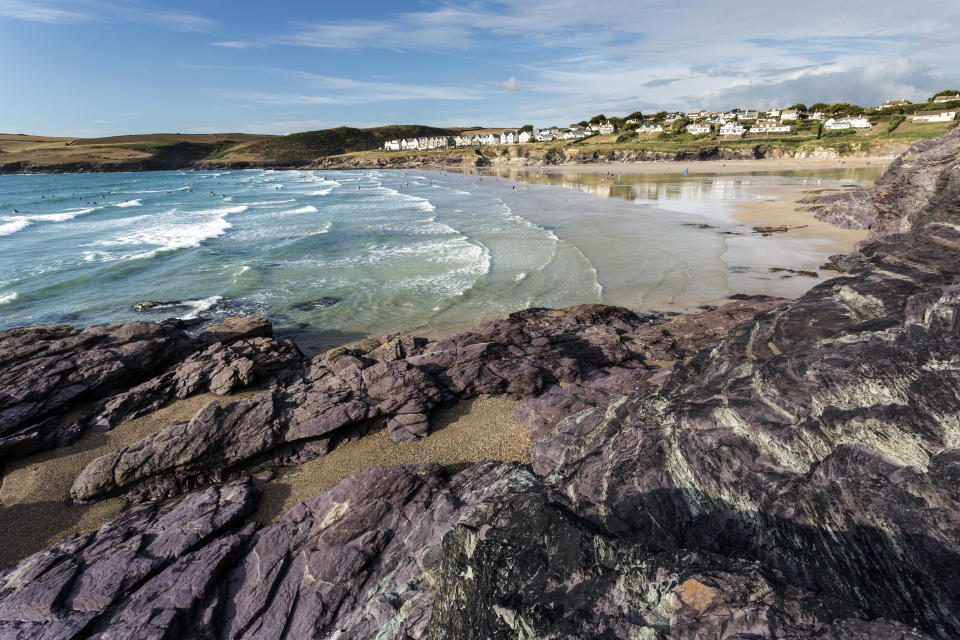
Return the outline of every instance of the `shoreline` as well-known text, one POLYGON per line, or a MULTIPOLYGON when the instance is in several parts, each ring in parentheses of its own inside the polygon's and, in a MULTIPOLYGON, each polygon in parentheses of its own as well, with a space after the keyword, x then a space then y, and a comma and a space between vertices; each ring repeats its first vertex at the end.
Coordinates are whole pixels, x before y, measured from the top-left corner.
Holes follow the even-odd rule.
POLYGON ((558 172, 574 170, 584 173, 612 172, 638 174, 680 171, 684 168, 696 167, 700 169, 708 168, 712 173, 733 173, 757 169, 765 171, 798 169, 853 168, 887 165, 895 158, 886 155, 880 156, 845 156, 814 158, 753 158, 722 160, 640 160, 628 162, 599 159, 588 163, 565 163, 553 164, 540 162, 517 164, 493 162, 488 164, 451 164, 424 162, 412 162, 395 164, 376 162, 320 166, 317 162, 328 158, 322 158, 305 165, 290 165, 252 162, 212 163, 201 165, 175 165, 158 167, 74 164, 29 166, 21 170, 6 170, 0 165, 0 176, 75 174, 141 173, 169 171, 230 171, 249 170, 285 171, 341 171, 374 169, 387 170, 392 169, 399 170, 420 169, 474 174, 499 169, 533 169, 548 172, 558 172))
MULTIPOLYGON (((873 168, 888 166, 895 158, 887 156, 850 156, 837 158, 767 158, 724 160, 685 160, 625 162, 602 162, 578 164, 544 165, 539 171, 550 173, 557 173, 575 171, 582 173, 617 173, 635 175, 662 173, 680 173, 685 169, 690 169, 690 175, 715 174, 734 174, 755 171, 771 172, 780 171, 873 168)), ((483 167, 484 171, 501 167, 483 167)), ((524 169, 523 165, 511 168, 524 169)))

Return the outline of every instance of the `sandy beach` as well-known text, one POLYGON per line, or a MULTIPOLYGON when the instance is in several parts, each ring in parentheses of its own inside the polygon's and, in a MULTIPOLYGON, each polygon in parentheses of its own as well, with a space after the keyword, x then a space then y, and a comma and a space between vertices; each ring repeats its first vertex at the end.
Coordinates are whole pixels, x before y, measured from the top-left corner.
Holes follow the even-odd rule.
MULTIPOLYGON (((173 421, 187 421, 212 400, 224 405, 258 394, 262 390, 249 390, 229 396, 201 394, 172 404, 146 416, 123 423, 112 431, 88 434, 72 445, 26 457, 7 465, 0 491, 0 566, 19 560, 72 534, 94 531, 123 512, 127 505, 122 498, 109 498, 85 505, 72 505, 69 488, 85 466, 95 459, 134 443, 173 421)), ((526 429, 513 417, 513 409, 520 403, 502 398, 475 398, 438 410, 433 419, 433 430, 427 438, 414 443, 396 443, 390 440, 387 430, 381 429, 361 438, 341 444, 326 456, 297 467, 284 468, 272 481, 257 481, 264 495, 257 512, 251 517, 262 523, 274 522, 298 503, 321 494, 352 474, 373 467, 435 462, 454 469, 485 460, 529 460, 529 449, 533 444, 526 429)))
POLYGON ((728 174, 747 173, 755 171, 770 172, 781 170, 808 170, 842 168, 884 167, 892 162, 893 158, 886 156, 872 156, 868 157, 845 157, 841 159, 825 158, 768 158, 758 159, 715 161, 660 161, 625 163, 602 163, 549 165, 537 168, 539 172, 554 173, 568 173, 573 172, 607 174, 630 174, 635 175, 680 172, 687 168, 690 175, 701 174, 728 174))

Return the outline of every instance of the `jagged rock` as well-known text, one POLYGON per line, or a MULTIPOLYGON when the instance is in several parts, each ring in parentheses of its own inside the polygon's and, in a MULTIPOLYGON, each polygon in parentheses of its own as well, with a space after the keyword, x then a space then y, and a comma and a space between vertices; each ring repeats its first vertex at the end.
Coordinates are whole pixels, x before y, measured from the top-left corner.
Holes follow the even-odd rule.
POLYGON ((132 310, 140 312, 145 312, 153 310, 159 307, 165 307, 176 306, 182 304, 182 301, 178 300, 172 301, 145 301, 132 305, 132 310))
POLYGON ((158 370, 163 370, 191 351, 191 343, 177 320, 159 324, 143 322, 78 330, 62 325, 6 330, 0 334, 0 456, 21 455, 69 443, 83 431, 82 421, 63 419, 83 403, 96 401, 141 382, 158 370))
POLYGON ((0 637, 25 639, 115 637, 112 633, 95 634, 95 624, 100 623, 119 632, 121 628, 140 627, 131 637, 169 637, 169 631, 190 620, 191 610, 205 603, 211 594, 210 585, 234 565, 229 561, 251 534, 249 527, 236 535, 221 535, 239 524, 255 505, 255 495, 248 483, 240 483, 198 492, 173 505, 148 504, 127 513, 93 533, 72 536, 46 550, 25 558, 17 565, 0 573, 0 637), (125 604, 114 614, 114 605, 125 604))
POLYGON ((268 319, 260 317, 228 317, 223 320, 221 324, 206 328, 201 335, 201 339, 208 343, 219 342, 230 342, 242 339, 263 338, 272 338, 272 325, 268 319))

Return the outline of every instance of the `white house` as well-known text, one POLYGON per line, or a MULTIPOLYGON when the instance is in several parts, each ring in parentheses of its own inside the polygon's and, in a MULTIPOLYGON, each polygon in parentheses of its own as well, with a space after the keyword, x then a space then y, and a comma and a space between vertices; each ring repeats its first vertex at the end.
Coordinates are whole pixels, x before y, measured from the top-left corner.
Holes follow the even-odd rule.
POLYGON ((501 132, 501 144, 516 144, 518 141, 518 135, 517 131, 511 130, 505 130, 501 132))
POLYGON ((533 139, 534 135, 531 131, 522 131, 517 137, 518 142, 522 144, 523 143, 529 143, 533 139))
POLYGON ((749 129, 750 133, 764 134, 771 133, 788 133, 792 131, 792 127, 788 125, 779 124, 775 122, 762 122, 764 123, 759 123, 749 129))
POLYGON ((720 136, 733 136, 742 137, 746 130, 742 125, 736 122, 729 122, 722 125, 719 132, 720 136))
POLYGON ((911 104, 908 100, 904 99, 900 99, 896 100, 888 100, 883 103, 876 108, 880 109, 884 109, 893 107, 898 106, 903 106, 911 104))
POLYGON ((487 134, 480 136, 480 144, 485 146, 494 145, 499 145, 501 142, 501 138, 500 134, 492 133, 487 134))
POLYGON ((807 117, 810 119, 819 120, 817 121, 822 120, 823 116, 823 112, 819 111, 815 111, 815 112, 808 113, 807 117))
POLYGON ((772 109, 765 113, 771 118, 777 119, 781 116, 781 111, 777 109, 772 109))
POLYGON ((590 123, 588 128, 592 131, 599 131, 601 124, 597 123, 592 123, 591 125, 590 123))
POLYGON ((614 125, 610 123, 604 123, 598 128, 598 133, 602 135, 611 135, 614 133, 615 129, 614 125))
POLYGON ((956 118, 957 112, 955 111, 923 111, 915 114, 912 119, 913 122, 947 122, 952 121, 956 118))
POLYGON ((824 124, 824 128, 830 130, 838 130, 854 128, 859 129, 870 129, 872 126, 867 118, 862 117, 829 118, 824 124))
POLYGON ((780 117, 781 122, 786 121, 796 121, 799 117, 799 111, 795 109, 785 110, 781 112, 780 117))
POLYGON ((695 123, 693 124, 687 125, 686 129, 687 133, 695 135, 710 133, 712 130, 711 124, 701 123, 695 123))
POLYGON ((637 128, 636 131, 638 135, 645 134, 652 134, 661 133, 665 130, 662 124, 644 124, 637 128))
POLYGON ((756 120, 759 116, 758 111, 748 109, 743 111, 739 112, 738 117, 739 120, 756 120))
POLYGON ((385 150, 397 151, 401 150, 401 140, 398 139, 394 140, 390 140, 385 142, 384 147, 385 150))
POLYGON ((935 103, 944 103, 954 101, 960 101, 960 92, 959 94, 938 96, 932 101, 935 103))
POLYGON ((852 125, 848 121, 844 120, 836 120, 832 118, 823 123, 824 129, 831 130, 840 130, 851 129, 852 125))
POLYGON ((401 140, 401 149, 406 150, 414 150, 419 148, 419 141, 415 137, 410 139, 405 139, 401 140))

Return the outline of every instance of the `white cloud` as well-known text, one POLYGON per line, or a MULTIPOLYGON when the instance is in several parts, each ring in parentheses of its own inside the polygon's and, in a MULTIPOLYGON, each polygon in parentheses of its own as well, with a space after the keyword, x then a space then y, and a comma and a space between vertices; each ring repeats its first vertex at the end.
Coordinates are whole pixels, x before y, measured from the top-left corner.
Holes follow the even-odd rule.
POLYGON ((145 23, 171 30, 190 32, 206 32, 214 30, 219 24, 214 20, 191 13, 160 10, 155 10, 138 2, 119 0, 112 1, 102 0, 75 0, 69 4, 70 10, 57 7, 68 3, 62 2, 57 3, 16 0, 0 0, 0 16, 4 17, 51 24, 69 23, 84 21, 120 21, 145 23), (84 11, 76 11, 78 7, 84 11))
POLYGON ((216 42, 209 43, 213 46, 231 49, 239 49, 262 48, 267 46, 265 43, 253 41, 222 41, 216 42))
POLYGON ((527 88, 527 83, 524 81, 519 81, 514 77, 510 77, 508 80, 500 82, 484 82, 480 84, 483 86, 494 88, 512 92, 522 91, 527 88))
POLYGON ((45 6, 37 2, 25 2, 21 0, 0 0, 0 16, 15 19, 52 24, 82 21, 90 19, 89 15, 84 13, 45 6))

